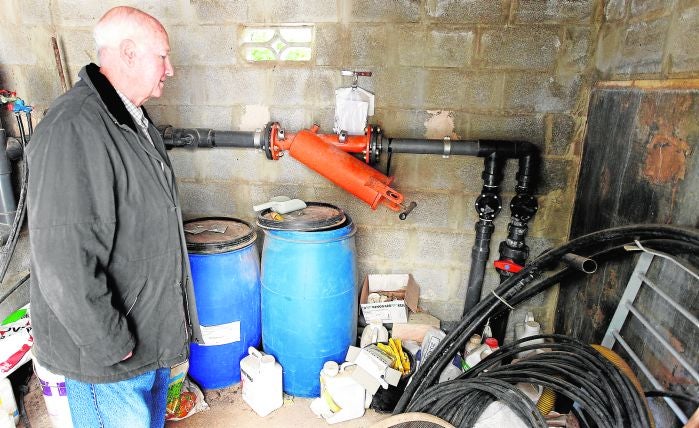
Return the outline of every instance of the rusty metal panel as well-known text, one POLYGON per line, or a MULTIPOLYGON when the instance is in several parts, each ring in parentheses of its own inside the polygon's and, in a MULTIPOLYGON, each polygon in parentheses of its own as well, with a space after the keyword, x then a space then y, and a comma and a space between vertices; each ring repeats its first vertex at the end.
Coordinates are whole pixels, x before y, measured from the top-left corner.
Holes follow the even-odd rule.
MULTIPOLYGON (((661 223, 699 227, 699 162, 697 152, 699 145, 699 90, 695 86, 676 83, 667 87, 660 85, 598 85, 591 94, 587 130, 570 236, 575 237, 604 228, 639 223, 661 223)), ((557 332, 569 334, 591 343, 599 343, 618 303, 637 257, 619 257, 601 264, 597 274, 585 277, 579 276, 561 285, 556 322, 557 332)), ((696 333, 684 319, 646 291, 642 291, 635 302, 656 327, 667 332, 667 340, 693 363, 697 363, 696 333)), ((642 359, 659 377, 664 385, 688 385, 687 373, 646 334, 631 321, 624 328, 629 331, 629 343, 641 350, 642 359)), ((699 308, 699 291, 669 267, 660 262, 653 272, 667 282, 664 291, 684 301, 694 314, 699 308)))

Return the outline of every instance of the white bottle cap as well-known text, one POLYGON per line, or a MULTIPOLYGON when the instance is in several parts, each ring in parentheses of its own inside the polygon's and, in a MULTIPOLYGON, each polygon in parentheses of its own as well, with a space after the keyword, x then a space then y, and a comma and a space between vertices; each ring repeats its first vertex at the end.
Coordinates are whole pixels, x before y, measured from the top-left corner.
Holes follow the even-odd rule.
POLYGON ((339 372, 339 365, 334 361, 327 361, 326 363, 325 361, 323 368, 323 372, 328 376, 332 377, 336 376, 339 372))
POLYGON ((263 365, 274 365, 276 361, 274 356, 269 354, 264 354, 260 360, 260 364, 263 365))
POLYGON ((540 325, 538 322, 534 321, 528 321, 524 323, 524 336, 527 336, 526 337, 540 334, 540 325))

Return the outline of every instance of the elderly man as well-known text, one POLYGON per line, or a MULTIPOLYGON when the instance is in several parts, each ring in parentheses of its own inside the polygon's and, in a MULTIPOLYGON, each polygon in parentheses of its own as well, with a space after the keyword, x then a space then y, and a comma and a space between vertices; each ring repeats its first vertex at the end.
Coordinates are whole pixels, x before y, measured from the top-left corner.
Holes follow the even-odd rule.
POLYGON ((28 200, 31 258, 31 304, 34 335, 34 354, 39 363, 51 371, 65 376, 69 403, 74 424, 79 427, 163 427, 170 367, 187 359, 190 339, 198 340, 199 334, 175 180, 162 140, 141 105, 150 98, 161 96, 165 80, 173 75, 167 32, 155 18, 135 8, 117 7, 107 12, 93 29, 101 66, 90 64, 81 69, 79 83, 55 101, 37 127, 28 151, 29 179, 28 200))

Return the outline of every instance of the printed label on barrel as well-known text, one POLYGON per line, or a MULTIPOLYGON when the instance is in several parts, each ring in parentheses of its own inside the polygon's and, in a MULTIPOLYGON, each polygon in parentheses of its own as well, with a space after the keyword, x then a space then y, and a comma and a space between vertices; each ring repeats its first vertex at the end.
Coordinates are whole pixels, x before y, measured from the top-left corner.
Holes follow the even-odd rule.
POLYGON ((205 346, 210 346, 223 345, 240 341, 240 321, 237 321, 229 323, 212 326, 201 326, 201 330, 203 341, 200 345, 205 346))

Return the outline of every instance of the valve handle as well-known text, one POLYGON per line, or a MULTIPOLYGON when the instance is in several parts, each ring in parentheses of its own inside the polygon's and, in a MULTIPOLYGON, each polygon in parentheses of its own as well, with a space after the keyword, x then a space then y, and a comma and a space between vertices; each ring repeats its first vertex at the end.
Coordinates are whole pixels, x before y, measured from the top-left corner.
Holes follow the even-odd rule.
POLYGON ((411 202, 405 210, 399 214, 400 221, 401 220, 405 220, 407 217, 417 205, 415 201, 411 202))

